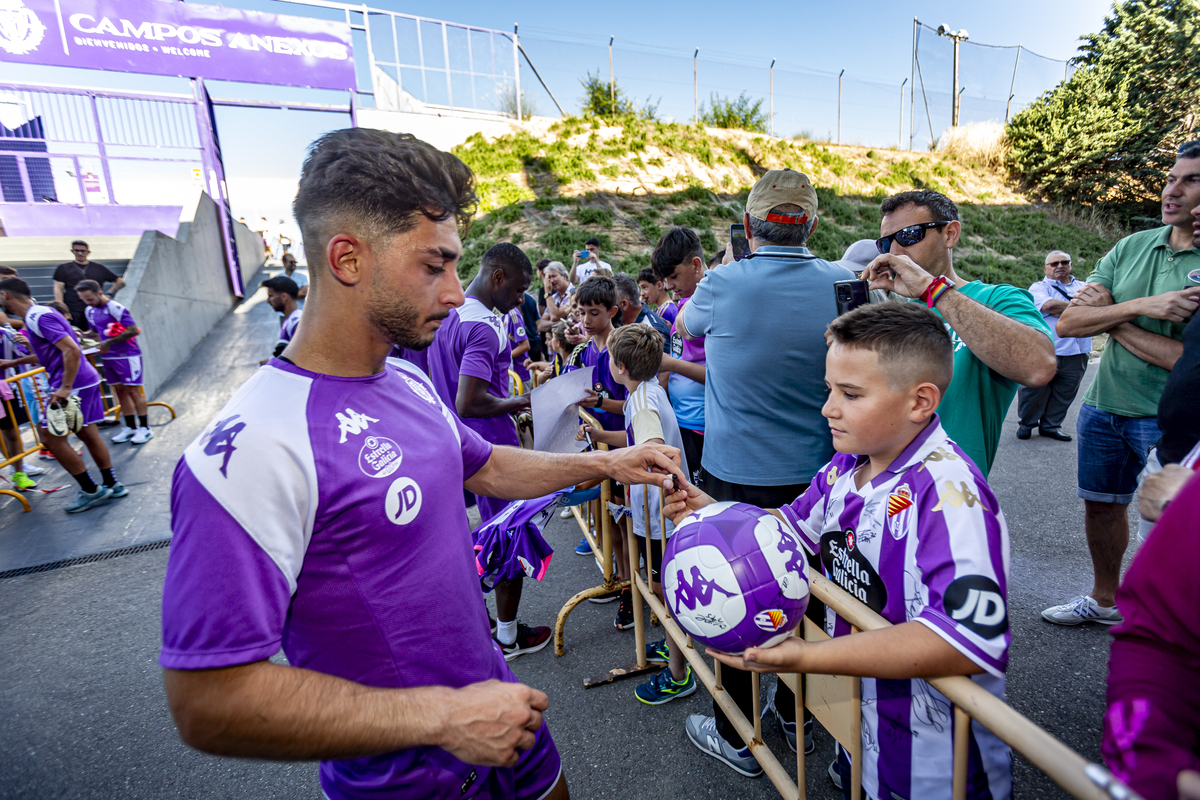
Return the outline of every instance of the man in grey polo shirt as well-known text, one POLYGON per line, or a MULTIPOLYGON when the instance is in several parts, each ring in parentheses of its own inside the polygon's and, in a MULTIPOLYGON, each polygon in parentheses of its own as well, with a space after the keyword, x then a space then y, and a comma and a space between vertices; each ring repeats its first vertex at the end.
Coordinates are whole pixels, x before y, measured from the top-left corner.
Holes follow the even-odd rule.
MULTIPOLYGON (((770 509, 790 502, 804 492, 813 476, 834 454, 828 423, 820 413, 825 400, 825 328, 837 315, 833 283, 855 277, 850 270, 813 256, 805 246, 817 223, 817 195, 808 177, 793 170, 770 170, 754 185, 747 200, 744 222, 751 253, 747 258, 708 271, 675 321, 676 331, 686 340, 704 336, 707 363, 705 387, 705 431, 701 481, 704 491, 719 501, 739 501, 770 509)), ((755 776, 762 770, 714 701, 715 718, 692 715, 686 723, 688 736, 697 747, 744 775, 755 776)), ((722 683, 747 717, 752 717, 750 673, 725 667, 722 683)), ((779 684, 777 714, 794 715, 794 700, 786 686, 779 684)), ((796 737, 794 719, 781 719, 793 749, 796 737)))

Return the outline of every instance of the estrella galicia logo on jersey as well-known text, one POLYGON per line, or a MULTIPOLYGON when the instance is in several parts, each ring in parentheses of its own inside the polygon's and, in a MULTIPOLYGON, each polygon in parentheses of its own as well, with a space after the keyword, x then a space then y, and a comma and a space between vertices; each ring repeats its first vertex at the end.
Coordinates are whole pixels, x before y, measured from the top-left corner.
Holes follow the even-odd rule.
POLYGON ((823 534, 821 541, 821 558, 826 574, 843 589, 876 612, 882 612, 887 602, 887 592, 878 573, 858 548, 854 546, 855 531, 848 529, 844 531, 833 531, 823 534))
POLYGON ((436 400, 426 387, 420 382, 402 373, 401 376, 414 393, 427 402, 436 405, 436 400))
POLYGON ((389 520, 396 525, 405 525, 411 523, 419 513, 422 503, 422 493, 420 487, 413 479, 406 477, 399 477, 388 488, 385 500, 385 511, 389 520))
POLYGON ((754 618, 754 622, 756 626, 763 630, 771 632, 778 631, 786 621, 786 616, 781 610, 775 609, 770 609, 757 613, 754 618))
POLYGON ((684 341, 681 335, 676 331, 672 333, 671 342, 671 353, 673 357, 678 358, 682 357, 684 344, 684 341))
POLYGON ((601 400, 609 400, 614 399, 611 392, 601 381, 596 381, 593 386, 593 390, 601 400))
POLYGON ((949 585, 944 595, 945 609, 952 619, 985 639, 993 639, 1008 629, 1007 611, 1004 597, 995 581, 985 576, 971 575, 958 578, 949 585))
POLYGON ((223 455, 223 459, 220 469, 221 474, 227 478, 227 468, 231 457, 237 448, 234 445, 234 441, 237 436, 246 426, 245 422, 232 423, 241 417, 236 414, 223 420, 218 421, 211 432, 205 437, 204 453, 209 456, 223 455))
POLYGON ((359 466, 362 472, 370 477, 377 478, 384 478, 395 472, 401 464, 402 458, 402 450, 396 442, 386 437, 368 436, 365 440, 358 457, 359 466))
POLYGON ((379 422, 379 420, 347 408, 344 416, 340 411, 334 414, 338 422, 340 435, 339 443, 346 443, 348 434, 357 435, 365 431, 371 422, 379 422))

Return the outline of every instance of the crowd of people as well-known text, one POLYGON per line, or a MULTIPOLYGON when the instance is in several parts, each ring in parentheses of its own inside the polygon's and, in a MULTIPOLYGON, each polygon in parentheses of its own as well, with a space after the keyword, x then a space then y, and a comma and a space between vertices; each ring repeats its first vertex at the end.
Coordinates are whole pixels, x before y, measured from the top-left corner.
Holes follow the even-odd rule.
MULTIPOLYGON (((808 249, 820 210, 815 186, 796 170, 768 170, 750 190, 743 217, 750 253, 705 253, 696 231, 674 226, 654 246, 650 266, 631 276, 605 262, 596 239, 564 262, 531 259, 514 243, 491 246, 466 288, 457 277, 461 229, 475 204, 473 174, 460 160, 410 136, 355 128, 325 134, 308 152, 293 210, 310 253, 323 253, 306 276, 291 263, 263 285, 283 324, 273 354, 184 452, 172 483, 172 544, 164 590, 162 663, 169 705, 185 742, 214 754, 320 760, 321 788, 330 800, 383 796, 567 798, 565 769, 543 717, 547 695, 519 683, 506 663, 546 647, 551 630, 519 620, 526 568, 494 582, 496 619, 483 602, 467 508, 493 523, 523 501, 611 477, 618 530, 632 530, 636 551, 614 535, 615 574, 624 581, 643 568, 660 596, 661 542, 685 516, 719 500, 747 503, 773 512, 805 547, 810 565, 892 623, 889 629, 854 635, 834 610, 813 601, 807 615, 832 638, 710 656, 724 663, 722 685, 747 719, 753 712, 751 672, 829 673, 861 677, 862 785, 867 798, 949 797, 954 749, 949 702, 923 678, 961 674, 1003 699, 1009 648, 1009 537, 1003 502, 987 483, 1011 404, 1018 397, 1015 437, 1073 441, 1063 426, 1093 354, 1093 337, 1108 336, 1077 421, 1078 489, 1095 580, 1089 591, 1041 613, 1048 623, 1114 625, 1102 753, 1111 772, 1147 799, 1192 797, 1200 768, 1200 616, 1194 576, 1200 568, 1200 423, 1194 404, 1200 376, 1200 141, 1183 144, 1162 192, 1162 226, 1124 238, 1085 276, 1075 276, 1071 253, 1046 253, 1043 278, 1027 289, 966 279, 955 270, 955 247, 967 231, 954 202, 933 190, 897 193, 880 204, 880 238, 855 243, 835 262, 808 249), (556 455, 521 446, 532 386, 588 370, 579 439, 608 449, 556 455), (1122 582, 1129 504, 1139 492, 1144 544, 1122 582), (834 283, 867 280, 872 300, 839 316, 834 283), (267 660, 283 647, 287 665, 267 660)), ((14 324, 3 332, 0 371, 40 363, 47 368, 46 407, 10 406, 42 420, 45 443, 80 486, 75 511, 124 495, 96 427, 99 384, 71 323, 99 339, 106 378, 130 413, 114 442, 148 439, 136 323, 86 269, 87 244, 76 242, 76 270, 62 270, 66 314, 36 303, 19 277, 0 279, 0 305, 14 324), (81 438, 102 474, 98 485, 65 438, 46 428, 50 408, 74 398, 82 411, 81 438)), ((715 700, 712 713, 680 720, 690 743, 744 777, 763 774, 757 760, 715 700)), ((1011 750, 995 734, 976 724, 969 730, 968 798, 1012 797, 1011 750)), ((640 703, 661 706, 700 688, 676 641, 646 645, 663 669, 632 691, 640 703)), ((795 719, 795 698, 784 682, 769 682, 766 707, 792 749, 813 752, 812 718, 795 719)), ((827 772, 848 798, 851 754, 838 746, 827 772)), ((634 627, 629 588, 614 594, 617 629, 634 627)), ((575 552, 593 555, 586 536, 575 552)))

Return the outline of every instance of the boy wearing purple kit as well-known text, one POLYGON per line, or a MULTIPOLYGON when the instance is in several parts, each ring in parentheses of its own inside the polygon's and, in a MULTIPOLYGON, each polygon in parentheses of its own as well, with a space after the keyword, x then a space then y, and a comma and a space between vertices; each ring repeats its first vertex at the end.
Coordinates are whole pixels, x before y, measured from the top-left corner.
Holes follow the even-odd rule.
MULTIPOLYGON (((978 467, 944 432, 935 411, 953 374, 953 345, 938 316, 918 304, 892 302, 863 306, 838 318, 829 327, 833 340, 826 359, 827 400, 823 408, 838 454, 818 472, 803 495, 774 513, 790 525, 810 552, 820 557, 825 576, 893 624, 890 628, 850 636, 850 625, 827 606, 825 628, 830 640, 813 644, 794 637, 771 649, 750 648, 740 657, 708 651, 725 664, 754 671, 854 675, 862 677, 863 790, 866 798, 950 798, 954 746, 951 702, 922 678, 962 674, 1003 700, 1010 635, 1006 599, 1010 545, 1004 515, 978 467)), ((970 726, 967 797, 1001 800, 1012 796, 1010 749, 981 725, 970 726)), ((686 727, 690 739, 700 750, 749 775, 751 756, 711 736, 713 717, 691 716, 686 727)), ((693 486, 672 496, 667 511, 678 522, 687 512, 713 502, 693 486)), ((840 747, 835 769, 848 796, 850 763, 840 747)))
POLYGON ((75 287, 78 297, 86 304, 85 315, 91 331, 97 334, 105 380, 112 389, 124 418, 124 426, 110 439, 115 443, 130 442, 135 445, 142 445, 154 437, 148 423, 147 401, 141 389, 143 372, 142 354, 136 339, 142 332, 127 308, 103 293, 99 283, 86 279, 75 287))

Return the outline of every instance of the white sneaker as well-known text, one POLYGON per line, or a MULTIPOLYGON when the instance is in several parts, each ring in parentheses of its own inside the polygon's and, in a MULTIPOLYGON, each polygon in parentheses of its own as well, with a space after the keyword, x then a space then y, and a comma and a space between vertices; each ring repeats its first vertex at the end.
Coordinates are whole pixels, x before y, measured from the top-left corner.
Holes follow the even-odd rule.
POLYGON ((45 474, 49 471, 48 470, 34 463, 29 459, 25 459, 26 463, 24 465, 24 472, 28 475, 33 476, 45 474))
POLYGON ((113 443, 123 443, 128 441, 134 437, 138 429, 122 426, 118 432, 110 438, 113 443))
POLYGON ((1089 622, 1093 622, 1106 625, 1114 625, 1124 621, 1123 617, 1115 606, 1110 608, 1101 607, 1091 596, 1079 596, 1066 603, 1048 608, 1042 612, 1042 616, 1046 621, 1060 625, 1071 626, 1089 622))
POLYGON ((560 513, 560 518, 565 520, 566 519, 570 519, 573 515, 570 507, 565 507, 560 513))
POLYGON ((131 439, 131 443, 135 445, 143 444, 149 441, 154 435, 151 429, 147 427, 142 428, 138 428, 131 439))

